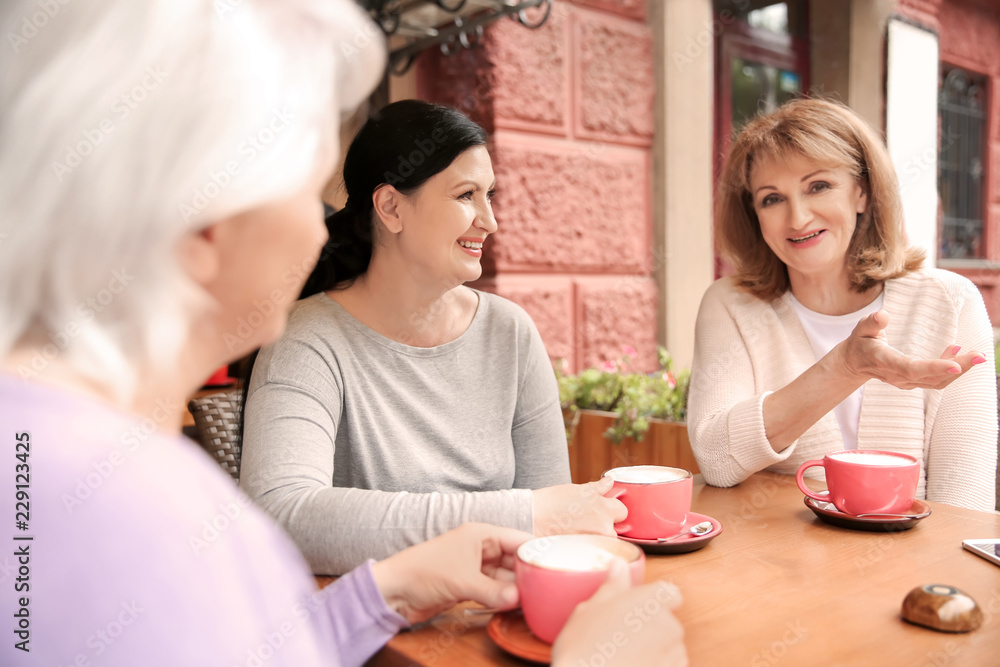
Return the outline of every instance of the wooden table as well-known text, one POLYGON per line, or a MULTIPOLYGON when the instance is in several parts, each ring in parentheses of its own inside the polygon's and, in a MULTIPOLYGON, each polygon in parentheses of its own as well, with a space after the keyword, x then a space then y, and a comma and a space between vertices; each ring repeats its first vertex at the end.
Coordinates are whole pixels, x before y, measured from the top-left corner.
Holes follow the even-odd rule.
MULTIPOLYGON (((807 509, 792 476, 759 472, 737 487, 725 489, 696 485, 692 509, 719 519, 724 532, 702 550, 686 554, 647 557, 647 581, 666 580, 676 583, 685 599, 677 614, 685 629, 688 654, 692 666, 791 666, 1000 665, 1000 567, 962 549, 962 539, 1000 537, 1000 515, 930 503, 934 513, 909 530, 893 533, 871 533, 838 528, 822 522, 807 509), (956 585, 976 599, 987 617, 983 628, 968 634, 941 633, 905 623, 899 616, 901 602, 910 589, 929 582, 956 585)), ((433 665, 438 666, 527 665, 497 648, 484 631, 488 618, 464 615, 459 608, 436 619, 431 626, 398 635, 368 663, 379 666, 433 665)))

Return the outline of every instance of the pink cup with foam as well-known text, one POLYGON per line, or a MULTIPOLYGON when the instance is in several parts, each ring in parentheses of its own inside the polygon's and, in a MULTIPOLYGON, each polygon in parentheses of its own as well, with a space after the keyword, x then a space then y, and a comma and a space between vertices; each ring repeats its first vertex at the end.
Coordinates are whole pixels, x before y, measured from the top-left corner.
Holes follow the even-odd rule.
POLYGON ((826 454, 822 460, 812 460, 804 462, 797 471, 796 481, 801 491, 811 498, 826 502, 832 502, 839 511, 853 515, 874 513, 899 514, 908 512, 914 501, 920 474, 920 462, 912 456, 895 452, 874 450, 843 450, 826 454), (804 471, 813 466, 821 466, 825 468, 828 493, 825 497, 807 488, 803 480, 804 471))
POLYGON ((524 617, 532 633, 542 641, 553 643, 577 605, 593 596, 607 578, 609 568, 615 557, 623 559, 628 565, 633 586, 642 584, 645 570, 645 556, 641 549, 634 545, 611 537, 596 535, 557 535, 529 540, 518 548, 514 566, 517 585, 524 617))
POLYGON ((622 536, 637 539, 654 539, 673 536, 682 531, 692 504, 693 477, 690 471, 672 467, 647 465, 614 468, 605 472, 603 476, 613 478, 614 484, 607 496, 619 499, 629 510, 625 520, 615 525, 616 532, 622 536))

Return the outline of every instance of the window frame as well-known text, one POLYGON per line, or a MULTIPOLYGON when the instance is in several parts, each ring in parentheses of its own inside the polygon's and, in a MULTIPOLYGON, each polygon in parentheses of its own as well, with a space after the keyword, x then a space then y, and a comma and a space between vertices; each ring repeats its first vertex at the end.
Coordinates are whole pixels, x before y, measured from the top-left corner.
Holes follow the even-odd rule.
MULTIPOLYGON (((990 157, 990 145, 994 138, 992 132, 994 105, 993 83, 991 74, 982 70, 980 64, 952 56, 939 60, 939 92, 947 73, 956 68, 982 81, 985 103, 982 134, 981 159, 983 170, 979 207, 982 224, 981 243, 982 252, 980 257, 968 258, 945 258, 940 255, 941 242, 940 231, 937 237, 935 251, 938 266, 942 268, 999 270, 1000 266, 996 253, 990 251, 993 232, 989 223, 989 204, 992 169, 990 157)), ((940 189, 941 149, 942 131, 939 107, 938 114, 939 142, 937 155, 938 167, 937 187, 940 200, 940 189)), ((940 216, 944 216, 943 209, 940 216)))

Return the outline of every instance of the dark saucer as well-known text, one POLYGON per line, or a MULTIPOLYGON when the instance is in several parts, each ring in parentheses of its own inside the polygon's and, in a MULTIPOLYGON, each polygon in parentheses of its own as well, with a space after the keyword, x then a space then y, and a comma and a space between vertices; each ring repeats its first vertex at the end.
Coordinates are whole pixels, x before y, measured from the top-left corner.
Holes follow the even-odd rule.
POLYGON ((487 625, 487 632, 490 638, 502 649, 520 658, 537 663, 546 664, 551 663, 551 645, 541 640, 531 633, 520 609, 495 613, 487 625))
POLYGON ((619 539, 638 545, 648 554, 678 554, 691 552, 701 549, 722 532, 722 524, 712 517, 694 512, 689 512, 683 528, 680 532, 704 521, 710 521, 713 525, 713 530, 701 536, 688 535, 671 542, 660 542, 656 540, 639 539, 619 535, 619 539))
MULTIPOLYGON (((915 500, 905 516, 893 517, 860 517, 844 513, 837 509, 832 503, 819 501, 809 497, 804 497, 805 504, 818 518, 827 523, 840 527, 856 530, 879 532, 896 532, 912 528, 917 522, 931 514, 931 509, 926 503, 920 500, 915 500)), ((827 491, 820 491, 818 495, 825 495, 827 491)))

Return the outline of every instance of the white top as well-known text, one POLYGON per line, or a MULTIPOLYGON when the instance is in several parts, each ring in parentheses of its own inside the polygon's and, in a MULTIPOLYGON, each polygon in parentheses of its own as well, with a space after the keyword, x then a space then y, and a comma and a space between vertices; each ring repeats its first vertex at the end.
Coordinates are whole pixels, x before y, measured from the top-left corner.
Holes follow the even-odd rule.
MULTIPOLYGON (((939 358, 949 344, 982 351, 988 362, 973 367, 942 390, 921 389, 903 390, 875 379, 866 382, 858 428, 859 448, 905 453, 922 461, 918 498, 992 512, 995 503, 997 447, 997 399, 992 329, 980 291, 968 279, 940 269, 924 269, 884 282, 884 310, 891 320, 885 331, 887 344, 905 354, 921 358, 939 358)), ((786 386, 815 363, 815 355, 786 294, 769 302, 741 290, 730 277, 715 282, 705 294, 699 311, 687 416, 690 441, 705 481, 715 486, 733 486, 761 469, 794 475, 801 463, 842 448, 840 429, 831 410, 782 452, 775 452, 766 435, 762 411, 765 396, 786 386)))
MULTIPOLYGON (((826 355, 838 344, 848 338, 860 321, 882 308, 884 297, 881 292, 874 301, 856 312, 838 316, 822 314, 808 309, 789 292, 789 300, 802 326, 817 361, 826 355)), ((845 449, 857 449, 857 437, 864 386, 864 384, 833 409, 842 437, 845 449)))

